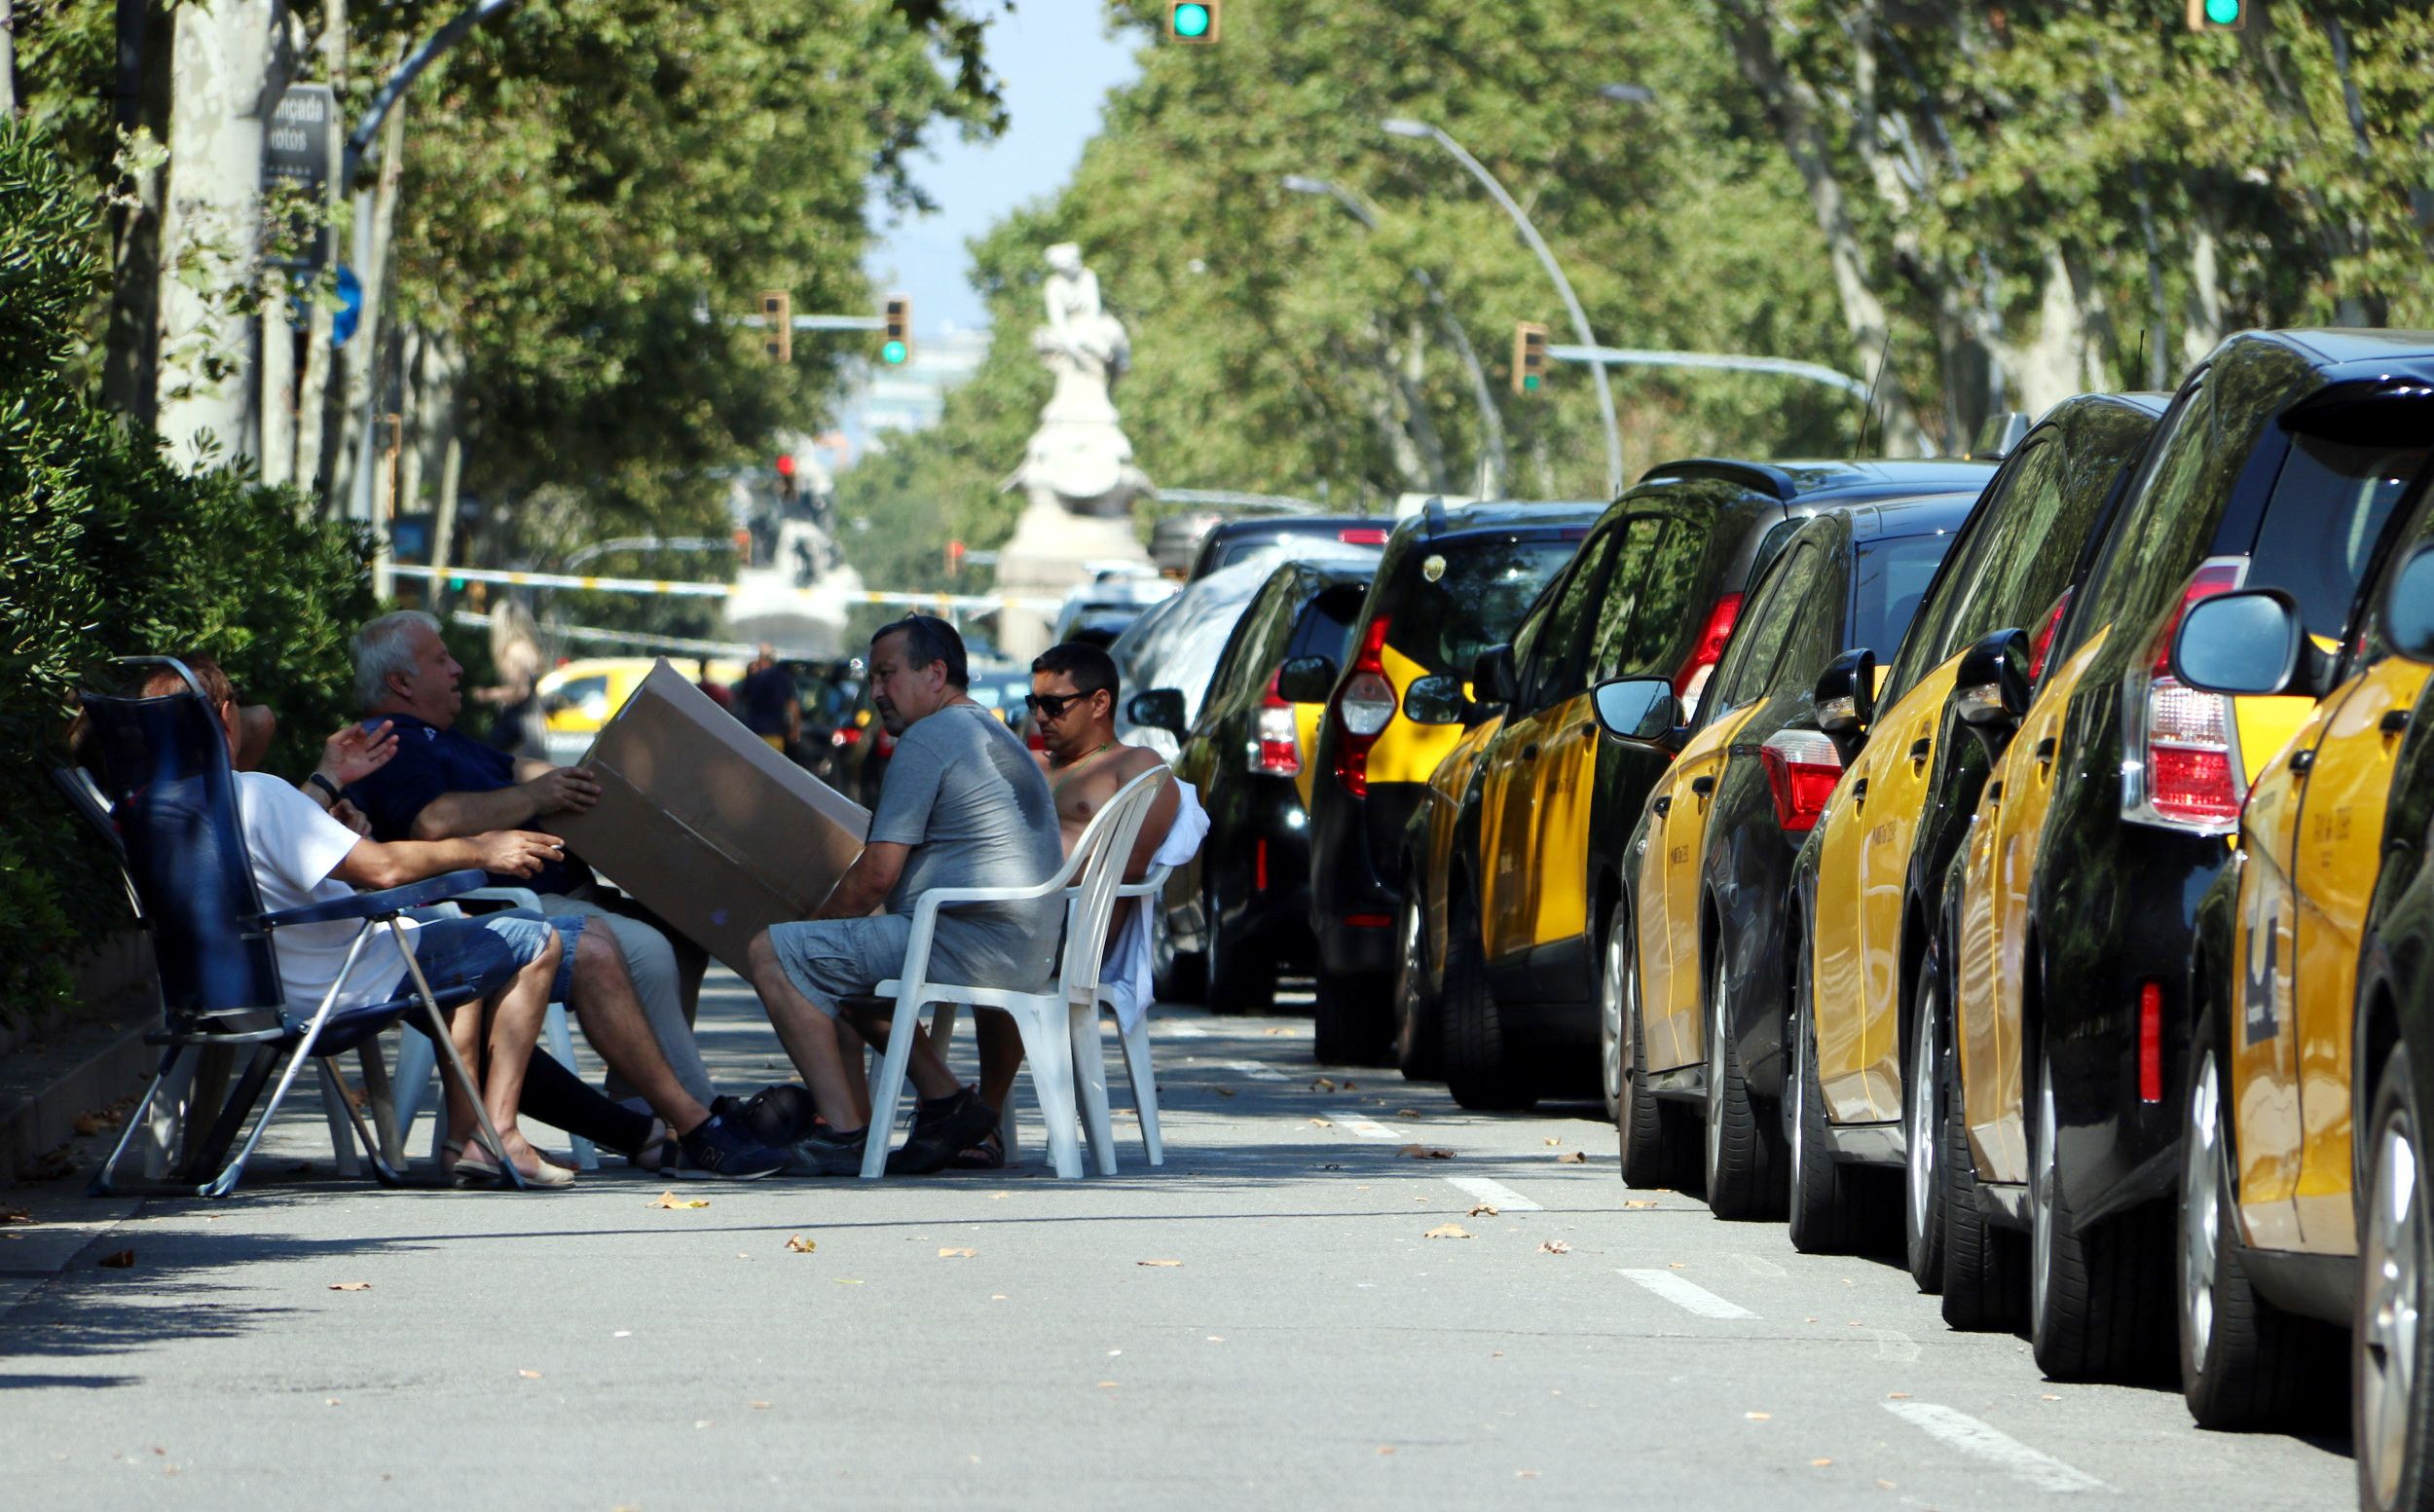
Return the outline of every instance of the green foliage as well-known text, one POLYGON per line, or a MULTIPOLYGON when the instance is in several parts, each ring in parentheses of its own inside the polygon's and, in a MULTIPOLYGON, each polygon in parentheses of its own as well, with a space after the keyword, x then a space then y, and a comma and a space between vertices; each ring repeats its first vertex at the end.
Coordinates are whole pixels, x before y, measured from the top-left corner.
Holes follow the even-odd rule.
POLYGON ((95 197, 43 129, 0 124, 0 560, 8 564, 8 590, 0 599, 0 1015, 61 1002, 80 947, 126 916, 118 886, 92 838, 80 832, 49 781, 79 682, 103 674, 111 656, 199 648, 218 655, 248 699, 269 703, 284 719, 273 765, 298 771, 348 712, 346 637, 372 609, 361 540, 336 528, 299 524, 299 499, 222 470, 189 478, 164 461, 151 436, 137 436, 90 402, 72 370, 74 329, 103 271, 92 252, 95 197))

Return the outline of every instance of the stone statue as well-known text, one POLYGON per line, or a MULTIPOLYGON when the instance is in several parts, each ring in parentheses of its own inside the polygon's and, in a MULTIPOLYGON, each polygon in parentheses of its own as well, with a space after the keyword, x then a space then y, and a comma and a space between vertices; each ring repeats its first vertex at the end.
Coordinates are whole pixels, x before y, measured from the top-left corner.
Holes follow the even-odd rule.
POLYGON ((1006 486, 1021 488, 1034 505, 1047 504, 1069 514, 1106 518, 1127 516, 1134 499, 1153 491, 1149 480, 1131 461, 1132 452, 1112 400, 1112 388, 1129 368, 1129 343, 1123 324, 1102 307, 1096 276, 1084 264, 1078 245, 1068 242, 1049 247, 1045 259, 1051 272, 1044 288, 1046 323, 1032 331, 1032 345, 1054 381, 1054 388, 1026 450, 1025 460, 1006 486))

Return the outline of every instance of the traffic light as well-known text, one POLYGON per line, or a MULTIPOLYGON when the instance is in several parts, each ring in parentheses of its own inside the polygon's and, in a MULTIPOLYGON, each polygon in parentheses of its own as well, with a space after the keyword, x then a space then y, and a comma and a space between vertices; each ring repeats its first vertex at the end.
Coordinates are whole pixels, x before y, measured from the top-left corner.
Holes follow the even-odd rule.
POLYGON ((966 554, 966 545, 961 539, 950 539, 945 545, 944 552, 946 575, 951 579, 959 578, 966 554))
POLYGON ((1548 331, 1546 326, 1538 322, 1517 321, 1513 344, 1512 370, 1512 390, 1522 395, 1534 394, 1543 387, 1548 368, 1548 331))
POLYGON ((762 291, 759 297, 759 303, 763 333, 762 345, 764 355, 772 361, 783 364, 791 362, 792 321, 791 292, 781 291, 762 291))
POLYGON ((909 297, 901 295, 890 295, 883 304, 883 344, 880 352, 883 362, 889 365, 902 365, 907 362, 911 353, 911 307, 909 297))
POLYGON ((1167 0, 1164 35, 1168 41, 1186 44, 1214 44, 1219 40, 1221 28, 1221 0, 1167 0))
POLYGON ((782 453, 774 460, 774 469, 778 479, 777 491, 781 500, 792 503, 795 498, 797 492, 795 459, 791 453, 782 453))
POLYGON ((2186 19, 2189 30, 2198 32, 2237 31, 2244 28, 2251 0, 2187 0, 2186 19))

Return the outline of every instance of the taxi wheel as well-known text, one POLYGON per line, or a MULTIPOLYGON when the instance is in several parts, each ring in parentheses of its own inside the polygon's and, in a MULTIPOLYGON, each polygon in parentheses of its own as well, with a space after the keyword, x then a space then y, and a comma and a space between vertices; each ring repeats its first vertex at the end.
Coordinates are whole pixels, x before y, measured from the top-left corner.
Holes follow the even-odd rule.
POLYGON ((1457 929, 1448 943, 1441 1000, 1442 1062, 1449 1091, 1462 1108, 1483 1111, 1517 1111, 1532 1106, 1537 1098, 1502 1031, 1499 1011, 1489 988, 1479 945, 1457 929))
POLYGON ((2285 1421, 2302 1411, 2309 1384, 2332 1374, 2319 1326, 2282 1311, 2259 1296, 2246 1276, 2236 1236, 2238 1224, 2219 1064, 2209 1031, 2187 1098, 2179 1248, 2181 1378, 2185 1398, 2197 1426, 2217 1430, 2285 1421))
POLYGON ((1320 975, 1315 980, 1314 1059, 1329 1065, 1383 1066, 1392 1060, 1392 1003, 1393 977, 1385 974, 1367 973, 1349 976, 1320 975))
POLYGON ((1877 1173, 1839 1164, 1833 1159, 1814 1044, 1807 952, 1801 951, 1796 969, 1799 985, 1795 1014, 1786 1028, 1793 1062, 1789 1080, 1791 1095, 1787 1121, 1789 1137, 1789 1235, 1795 1248, 1805 1253, 1848 1253, 1862 1246, 1876 1228, 1877 1192, 1866 1178, 1877 1173))
POLYGON ((1395 978, 1395 1060, 1405 1079, 1418 1081, 1432 1080, 1438 1075, 1439 1035, 1435 1004, 1429 991, 1426 972, 1427 940, 1418 883, 1408 883, 1398 912, 1400 954, 1395 978))
POLYGON ((1760 1117, 1744 1077, 1732 1032, 1724 951, 1718 948, 1712 972, 1709 999, 1707 1091, 1703 1147, 1708 1203, 1715 1217, 1731 1219, 1766 1219, 1779 1214, 1785 1192, 1779 1125, 1760 1117))
POLYGON ((2360 1283, 2351 1352, 2353 1435, 2362 1507, 2383 1512, 2434 1507, 2434 1476, 2428 1473, 2429 1451, 2434 1448, 2434 1367, 2421 1315, 2427 1278, 2434 1275, 2434 1224, 2427 1212, 2426 1172, 2413 1075, 2404 1047, 2388 1058, 2369 1122, 2360 1233, 2360 1283))
POLYGON ((1941 1283, 1941 1313, 1948 1326, 1963 1330, 2009 1330, 2016 1327, 2023 1313, 2025 1279, 2022 1269, 2025 1236, 1992 1223, 1978 1205, 1975 1159, 1971 1149, 1957 1056, 1947 1055, 1937 1069, 1944 1086, 1936 1163, 1944 1226, 1944 1267, 1941 1283))
POLYGON ((1278 968, 1274 958, 1249 946, 1239 937, 1241 930, 1226 928, 1219 895, 1212 880, 1207 896, 1207 949, 1205 969, 1207 1006, 1214 1013, 1264 1015, 1273 1012, 1278 968))
POLYGON ((1690 1143, 1681 1125, 1680 1110, 1668 1107, 1650 1090, 1631 907, 1627 901, 1616 905, 1608 931, 1601 978, 1602 1017, 1616 1046, 1612 1072, 1621 1176, 1628 1186, 1644 1189, 1674 1189, 1683 1186, 1691 1165, 1690 1143))
POLYGON ((1907 1265, 1920 1291, 1933 1294, 1942 1288, 1946 1247, 1942 1186, 1936 1164, 1942 1128, 1944 1009, 1940 954, 1932 942, 1921 957, 1912 1006, 1912 1051, 1904 1073, 1904 1236, 1907 1265))
POLYGON ((2049 1061, 2040 1061, 2035 1085, 2030 1158, 2030 1338, 2036 1363, 2056 1380, 2128 1380, 2144 1373, 2159 1352, 2158 1324, 2170 1314, 2164 1289, 2169 1274, 2157 1246, 2158 1209, 2139 1208, 2083 1228, 2070 1212, 2058 1179, 2058 1124, 2049 1061))
POLYGON ((1185 952, 1175 949, 1164 908, 1161 906, 1153 912, 1152 946, 1153 996, 1162 1004, 1189 1004, 1202 1002, 1205 996, 1204 956, 1198 952, 1185 952))

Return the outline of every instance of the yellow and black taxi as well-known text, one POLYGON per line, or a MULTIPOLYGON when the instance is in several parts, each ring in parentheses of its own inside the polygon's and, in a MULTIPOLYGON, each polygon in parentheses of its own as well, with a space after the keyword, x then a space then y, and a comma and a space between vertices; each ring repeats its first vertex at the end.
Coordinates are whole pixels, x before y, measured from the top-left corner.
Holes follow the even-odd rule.
MULTIPOLYGON (((2415 1117, 2398 1119, 2385 1149, 2357 1150, 2354 1132, 2392 1071, 2409 1067, 2394 988, 2416 975, 2399 903, 2421 870, 2434 772, 2419 723, 2434 603, 2434 522, 2420 502, 2388 540, 2384 563, 2358 598, 2346 645, 2333 647, 2308 631, 2301 602, 2285 589, 2246 589, 2193 607, 2176 635, 2172 671, 2186 685, 2222 696, 2311 696, 2314 709, 2292 741, 2270 756, 2250 786, 2232 857, 2201 904, 2188 987, 2196 1017, 2185 1098, 2178 1260, 2182 1384, 2194 1416, 2207 1427, 2260 1426, 2322 1413, 2335 1326, 2361 1318, 2367 1350, 2390 1349, 2387 1315, 2396 1305, 2414 1315, 2418 1299, 2391 1296, 2399 1219, 2414 1220, 2415 1117), (2385 1291, 2361 1310, 2360 1214, 2379 1199, 2382 1259, 2367 1269, 2365 1292, 2385 1291), (2394 1188, 2353 1181, 2379 1161, 2409 1162, 2394 1188)), ((2365 1464, 2381 1417, 2405 1404, 2374 1401, 2385 1364, 2371 1359, 2361 1388, 2359 1445, 2363 1485, 2381 1479, 2365 1464)), ((2384 399, 2434 429, 2434 387, 2384 399)), ((2392 1374, 2410 1380, 2417 1361, 2404 1357, 2392 1374)))
MULTIPOLYGON (((2434 378, 2434 337, 2379 331, 2248 332, 2226 341, 2183 384, 2054 639, 2032 698, 2027 629, 1997 632, 1964 654, 1953 692, 1964 719, 2003 748, 1958 860, 1962 882, 1942 920, 1954 997, 1954 1056, 1966 1148, 1937 1152, 1950 1173, 1946 1213, 1966 1199, 1998 1224, 2026 1229, 2029 1330, 2037 1362, 2054 1377, 2126 1376, 2167 1356, 2171 1324, 2172 1209, 2180 1190, 2181 1107, 2194 1014, 2187 978, 2197 902, 2225 864, 2246 792, 2314 709, 2306 696, 2230 697, 2191 687, 2172 672, 2173 631, 2195 603, 2244 586, 2289 593, 2308 635, 2340 645, 2378 537, 2434 442, 2434 424, 2384 396, 2434 378)), ((1989 1241, 1963 1285, 2003 1288, 2018 1256, 1989 1241)))
POLYGON ((1780 1066, 1788 984, 1784 950, 1793 862, 1843 769, 1843 750, 1819 718, 1873 681, 1871 659, 1845 646, 1897 646, 1980 498, 1976 491, 1824 508, 1794 535, 1755 586, 1692 723, 1672 729, 1679 704, 1666 679, 1621 679, 1596 688, 1597 716, 1613 740, 1678 745, 1678 754, 1658 778, 1623 850, 1623 898, 1607 936, 1607 989, 1620 1014, 1619 1143, 1623 1180, 1635 1186, 1688 1186, 1703 1156, 1709 1204, 1720 1217, 1760 1217, 1778 1210, 1785 1189, 1783 1135, 1773 1117, 1781 1083, 1753 1084, 1749 1068, 1780 1066), (1850 669, 1855 686, 1829 692, 1819 685, 1830 663, 1850 669))
MULTIPOLYGON (((1902 1219, 1908 1264, 1923 1290, 1941 1289, 1945 1233, 1934 1155, 1944 1105, 1942 1067, 1949 1026, 1928 927, 1989 768, 1983 743, 1962 735, 1948 699, 1959 656, 1987 633, 2015 624, 2035 627, 2032 665, 2046 647, 2169 396, 2123 394, 2076 396, 2055 406, 2012 445, 1899 645, 1859 643, 1835 685, 1819 689, 1823 724, 1849 760, 1795 864, 1787 936, 1799 1079, 1788 1082, 1778 1034, 1744 1040, 1735 1051, 1751 1086, 1771 1094, 1770 1111, 1791 1096, 1783 1129, 1797 1154, 1784 1191, 1795 1245, 1811 1252, 1868 1247, 1867 1217, 1888 1211, 1885 1179, 1862 1173, 1867 1165, 1905 1169, 1902 1219), (1891 657, 1880 680, 1865 671, 1877 656, 1891 657)), ((1711 1191, 1731 1189, 1728 1171, 1711 1173, 1711 1191)))
POLYGON ((1308 973, 1315 962, 1309 908, 1309 805, 1313 784, 1313 736, 1338 666, 1342 666, 1377 564, 1372 558, 1327 558, 1280 563, 1242 612, 1219 659, 1196 717, 1186 725, 1182 690, 1159 687, 1129 696, 1126 707, 1133 722, 1170 730, 1182 745, 1172 767, 1196 789, 1211 827, 1197 858, 1171 872, 1164 902, 1164 928, 1172 954, 1164 977, 1180 996, 1198 983, 1210 1007, 1222 1012, 1266 1012, 1272 1005, 1280 969, 1308 973))
POLYGON ((1826 508, 1982 487, 1993 465, 1953 461, 1767 462, 1698 459, 1657 466, 1605 510, 1570 561, 1534 603, 1510 644, 1483 653, 1474 672, 1474 699, 1504 711, 1465 759, 1469 775, 1445 825, 1423 812, 1406 833, 1427 839, 1420 918, 1433 990, 1397 996, 1434 1009, 1442 1073, 1457 1101, 1474 1108, 1525 1107, 1543 1093, 1601 1086, 1612 1109, 1620 1093, 1616 1020, 1602 967, 1624 891, 1624 840, 1671 756, 1661 745, 1601 740, 1589 689, 1619 677, 1664 677, 1686 714, 1695 716, 1752 584, 1810 515, 1826 508))
POLYGON ((1350 661, 1340 668, 1318 727, 1311 812, 1311 923, 1317 940, 1316 1057, 1324 1063, 1374 1064, 1385 1059, 1395 1031, 1391 979, 1401 950, 1417 944, 1417 928, 1398 938, 1398 903, 1405 893, 1403 833, 1435 768, 1461 735, 1469 674, 1480 651, 1509 640, 1540 589, 1563 567, 1603 510, 1602 504, 1495 502, 1452 506, 1433 500, 1395 528, 1352 635, 1350 661))

